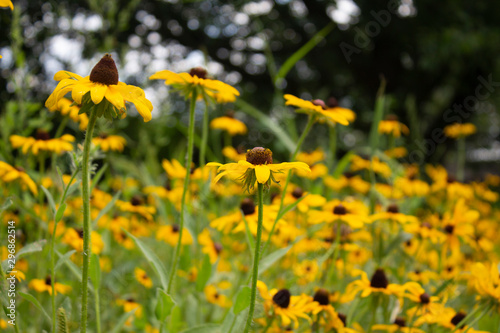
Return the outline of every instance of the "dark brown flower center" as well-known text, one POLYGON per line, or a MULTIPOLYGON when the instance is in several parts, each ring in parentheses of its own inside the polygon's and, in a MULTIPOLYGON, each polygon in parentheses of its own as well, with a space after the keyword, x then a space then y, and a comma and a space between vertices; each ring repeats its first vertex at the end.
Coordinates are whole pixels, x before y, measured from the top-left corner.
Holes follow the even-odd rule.
POLYGON ((108 134, 104 133, 100 133, 99 136, 99 138, 104 139, 108 138, 108 134))
POLYGON ((355 176, 355 174, 351 172, 346 172, 342 175, 348 179, 349 179, 355 176))
POLYGON ((217 254, 220 254, 222 252, 223 248, 222 244, 218 243, 214 243, 213 245, 215 250, 217 254))
POLYGON ((45 283, 47 286, 51 286, 52 280, 50 275, 47 275, 46 280, 45 278, 45 283))
POLYGON ((135 303, 135 299, 133 298, 129 298, 127 299, 126 300, 126 301, 131 303, 135 303))
POLYGON ((448 175, 447 178, 447 183, 450 184, 456 182, 456 178, 454 176, 450 175, 448 175))
POLYGON ((392 204, 387 207, 387 212, 392 213, 399 213, 399 208, 396 204, 392 204))
POLYGON ((51 139, 51 138, 48 132, 41 129, 38 129, 36 133, 35 138, 38 140, 46 141, 51 139))
POLYGON ((177 233, 178 233, 180 229, 179 226, 180 225, 174 224, 172 226, 172 232, 177 233))
POLYGON ((390 114, 388 115, 387 115, 385 119, 389 121, 398 121, 398 116, 394 114, 390 114))
POLYGON ((314 295, 313 300, 317 302, 321 305, 327 305, 330 303, 329 300, 329 293, 327 290, 323 289, 318 289, 314 295))
POLYGON ((119 77, 117 68, 115 63, 110 54, 105 54, 101 59, 94 67, 91 72, 89 78, 91 82, 98 83, 105 85, 117 85, 119 81, 119 77))
POLYGON ((347 209, 341 204, 334 206, 333 213, 336 215, 346 215, 347 213, 347 209))
POLYGON ((372 277, 370 282, 370 286, 376 288, 387 288, 388 284, 388 280, 385 273, 383 269, 379 268, 375 272, 372 277))
POLYGON ((272 299, 274 303, 278 306, 282 308, 288 308, 288 307, 290 303, 290 299, 291 295, 288 289, 281 289, 274 295, 272 299))
POLYGON ((77 228, 73 229, 75 230, 80 238, 83 239, 84 232, 82 228, 77 228))
POLYGON ((342 313, 338 313, 338 318, 341 320, 345 327, 347 321, 347 317, 346 315, 342 313))
POLYGON ((235 113, 234 110, 227 110, 225 114, 226 117, 230 118, 234 118, 235 113))
MULTIPOLYGON (((466 314, 464 312, 460 311, 451 319, 451 323, 456 326, 466 317, 466 314)), ((463 323, 459 328, 463 328, 464 327, 463 323)))
POLYGON ((271 164, 273 163, 272 152, 271 150, 261 147, 256 147, 252 149, 247 151, 246 156, 246 161, 254 165, 258 165, 271 164))
POLYGON ((130 203, 134 206, 139 206, 143 204, 143 201, 141 197, 137 196, 133 196, 130 201, 130 203))
POLYGON ((428 229, 432 229, 432 225, 428 222, 423 222, 421 225, 421 227, 424 227, 428 229))
POLYGON ((394 324, 395 324, 400 327, 406 327, 406 320, 404 318, 398 317, 397 317, 394 322, 394 324))
POLYGON ((20 172, 25 172, 25 169, 21 167, 17 166, 15 166, 15 169, 20 172))
POLYGON ((196 76, 201 79, 206 79, 207 77, 207 72, 204 68, 200 67, 195 67, 190 70, 189 74, 194 77, 195 76, 196 76))
POLYGON ((444 228, 444 231, 448 234, 453 234, 454 230, 455 227, 452 225, 448 225, 450 224, 446 225, 444 228))
POLYGON ((319 106, 323 109, 325 110, 327 109, 326 105, 324 101, 320 99, 316 99, 311 101, 313 105, 319 106))
POLYGON ((430 296, 426 293, 424 293, 420 295, 420 300, 422 304, 429 304, 430 302, 430 296))
POLYGON ((244 198, 246 199, 243 199, 240 205, 240 208, 245 216, 253 214, 255 211, 255 204, 252 199, 248 198, 244 198))
POLYGON ((303 196, 304 192, 302 188, 298 187, 297 187, 293 190, 292 195, 293 197, 297 199, 301 198, 303 196))

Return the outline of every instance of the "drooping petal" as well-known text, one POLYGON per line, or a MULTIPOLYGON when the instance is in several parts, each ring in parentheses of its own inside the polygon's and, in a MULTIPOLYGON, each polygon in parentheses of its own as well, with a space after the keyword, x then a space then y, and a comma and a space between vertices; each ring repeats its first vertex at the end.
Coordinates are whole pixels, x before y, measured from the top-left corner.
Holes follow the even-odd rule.
POLYGON ((90 88, 91 94, 91 98, 94 104, 99 104, 103 99, 108 89, 108 86, 104 85, 96 84, 95 83, 91 89, 90 88))
POLYGON ((270 173, 271 171, 267 165, 259 165, 255 166, 255 171, 256 177, 258 182, 262 184, 266 183, 269 179, 270 177, 270 173))
POLYGON ((112 104, 117 108, 120 109, 125 108, 125 103, 124 98, 121 94, 120 91, 113 86, 108 86, 108 89, 105 95, 105 98, 112 104))

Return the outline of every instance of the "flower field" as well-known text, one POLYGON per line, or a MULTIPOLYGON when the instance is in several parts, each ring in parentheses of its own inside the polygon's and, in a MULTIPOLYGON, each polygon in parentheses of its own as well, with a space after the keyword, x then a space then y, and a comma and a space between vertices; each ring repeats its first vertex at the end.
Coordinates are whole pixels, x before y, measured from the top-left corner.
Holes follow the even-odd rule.
MULTIPOLYGON (((95 60, 88 71, 59 69, 45 85, 48 89, 43 100, 15 99, 0 113, 0 240, 1 332, 48 332, 245 333, 249 332, 374 333, 453 333, 500 333, 500 173, 479 173, 467 162, 467 143, 479 130, 471 118, 450 122, 440 132, 437 142, 452 141, 452 164, 426 162, 410 144, 415 127, 394 114, 383 77, 370 110, 357 110, 322 91, 299 92, 285 87, 275 90, 275 107, 289 119, 281 123, 271 114, 254 107, 250 101, 260 99, 239 85, 217 78, 203 62, 180 71, 164 68, 148 73, 144 81, 121 78, 127 66, 119 55, 105 52, 90 56, 95 60), (357 131, 354 126, 369 113, 366 141, 347 146, 344 140, 357 131), (150 97, 152 90, 169 96, 164 103, 150 97)), ((323 29, 286 61, 293 67, 328 34, 323 29)), ((0 0, 1 9, 15 16, 16 2, 0 0)), ((287 76, 286 69, 275 75, 287 76)))

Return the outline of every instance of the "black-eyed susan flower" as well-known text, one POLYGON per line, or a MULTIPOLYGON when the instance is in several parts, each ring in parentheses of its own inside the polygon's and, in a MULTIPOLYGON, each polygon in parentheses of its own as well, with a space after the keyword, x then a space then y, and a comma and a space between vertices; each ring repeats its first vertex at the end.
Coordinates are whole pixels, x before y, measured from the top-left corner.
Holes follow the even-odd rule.
POLYGON ((407 327, 407 324, 405 319, 400 317, 397 317, 392 324, 386 325, 388 324, 377 324, 372 326, 371 329, 375 332, 400 333, 425 333, 424 331, 418 328, 414 327, 407 327))
POLYGON ((110 54, 105 54, 101 60, 94 67, 89 76, 84 77, 67 71, 60 71, 55 74, 54 80, 60 82, 47 100, 45 106, 50 109, 57 107, 59 101, 70 91, 73 101, 82 106, 80 112, 85 113, 90 112, 91 108, 96 108, 97 116, 104 116, 109 119, 126 115, 126 102, 130 102, 134 104, 139 114, 143 117, 145 122, 152 120, 151 112, 153 107, 150 101, 146 99, 144 91, 137 87, 119 82, 118 72, 115 63, 110 54))
POLYGON ((409 128, 405 125, 403 123, 399 122, 397 116, 393 115, 390 115, 386 117, 386 119, 379 122, 378 132, 382 134, 389 134, 396 138, 400 138, 401 134, 408 135, 409 133, 409 128))
POLYGON ((490 333, 487 331, 475 330, 474 328, 464 324, 459 324, 467 317, 467 313, 463 311, 456 312, 455 310, 450 308, 446 308, 447 311, 443 313, 439 319, 438 324, 443 327, 450 329, 454 332, 463 333, 467 332, 468 333, 490 333))
MULTIPOLYGON (((40 293, 44 292, 48 292, 51 296, 52 294, 52 280, 50 276, 48 276, 44 279, 32 279, 29 284, 29 288, 34 290, 40 293)), ((63 294, 67 294, 72 290, 71 286, 65 285, 55 281, 54 286, 55 294, 59 293, 63 294)))
POLYGON ((149 77, 150 81, 156 79, 165 80, 165 84, 171 86, 187 99, 192 97, 193 93, 200 98, 207 100, 214 100, 220 103, 234 102, 239 93, 237 89, 221 81, 207 78, 208 74, 206 70, 200 67, 196 67, 191 69, 189 73, 177 73, 167 70, 160 71, 149 77))
POLYGON ((458 123, 454 123, 456 124, 449 125, 444 128, 444 132, 447 137, 455 139, 472 135, 476 132, 476 127, 474 124, 470 123, 463 123, 465 124, 458 123))
POLYGON ((30 150, 34 155, 38 155, 39 151, 44 151, 53 152, 57 154, 60 154, 67 151, 73 151, 74 148, 72 142, 76 141, 72 135, 66 134, 63 135, 59 138, 51 138, 48 132, 39 129, 34 137, 25 137, 17 135, 13 135, 9 138, 13 148, 20 148, 24 155, 30 150))
POLYGON ((492 262, 484 263, 478 262, 473 264, 471 268, 472 280, 473 285, 475 289, 482 299, 491 299, 498 304, 500 304, 500 278, 499 265, 492 262))
MULTIPOLYGON (((172 246, 174 246, 177 244, 179 235, 179 226, 175 224, 171 224, 173 225, 168 225, 160 226, 156 232, 156 239, 164 241, 172 246)), ((192 236, 187 229, 183 229, 181 244, 184 245, 191 245, 193 242, 192 236)))
MULTIPOLYGON (((83 229, 67 228, 62 239, 62 243, 70 245, 74 249, 79 252, 82 252, 84 243, 83 236, 83 229)), ((99 254, 104 247, 104 243, 102 240, 101 236, 98 232, 92 231, 91 236, 91 249, 92 253, 99 254)))
POLYGON ((349 119, 353 120, 351 115, 339 109, 343 108, 328 108, 325 103, 321 100, 306 101, 295 96, 287 93, 284 97, 286 101, 284 105, 290 105, 299 108, 295 111, 299 113, 304 113, 318 118, 319 121, 328 121, 334 124, 338 123, 345 126, 349 124, 349 119))
POLYGON ((418 223, 418 219, 414 216, 404 214, 399 211, 399 206, 396 204, 389 204, 384 212, 378 212, 370 216, 371 221, 386 220, 395 221, 401 224, 410 223, 418 223))
POLYGON ((102 150, 106 152, 109 151, 116 151, 121 152, 123 151, 126 144, 126 139, 118 135, 108 135, 104 133, 103 133, 99 135, 99 136, 92 139, 92 143, 97 146, 102 150))
POLYGON ((308 222, 312 224, 342 222, 346 223, 352 228, 361 228, 367 223, 371 223, 371 221, 367 215, 367 207, 362 203, 357 201, 349 202, 342 202, 338 200, 334 200, 324 205, 322 211, 316 211, 310 210, 309 215, 308 222))
POLYGON ((14 10, 14 8, 13 4, 11 0, 0 0, 0 7, 8 7, 12 10, 14 10))
POLYGON ((359 156, 353 156, 351 159, 351 164, 350 169, 355 172, 361 170, 372 170, 376 173, 388 178, 392 173, 391 169, 388 164, 382 161, 376 156, 371 159, 365 159, 359 156))
POLYGON ((272 182, 276 182, 273 173, 278 173, 287 170, 295 169, 307 171, 311 171, 308 165, 302 162, 290 162, 277 164, 273 164, 273 159, 271 150, 260 147, 256 147, 247 151, 247 152, 245 161, 241 160, 236 163, 223 164, 212 162, 207 164, 207 166, 216 166, 218 173, 214 181, 215 183, 221 178, 226 175, 234 179, 238 179, 243 181, 245 189, 249 190, 253 189, 256 183, 264 184, 269 187, 272 182))
POLYGON ((141 304, 137 302, 134 298, 128 298, 126 299, 119 299, 116 301, 117 305, 122 306, 125 313, 127 313, 135 309, 134 316, 138 318, 142 317, 143 308, 141 304))
POLYGON ((141 284, 147 288, 151 288, 153 284, 151 279, 143 269, 136 267, 134 270, 134 275, 137 281, 141 284))
POLYGON ((133 196, 130 201, 126 201, 118 200, 116 201, 116 205, 121 211, 134 213, 142 215, 145 218, 150 221, 153 219, 153 216, 156 212, 156 207, 144 205, 144 200, 139 196, 133 196))
POLYGON ((64 116, 68 116, 71 120, 79 124, 79 129, 83 131, 86 129, 89 121, 87 114, 83 113, 80 113, 80 106, 74 105, 69 99, 65 98, 61 98, 55 107, 50 108, 49 111, 53 112, 57 110, 64 116))
POLYGON ((208 255, 212 264, 214 264, 217 260, 218 259, 220 254, 223 250, 223 248, 221 244, 213 241, 210 235, 210 231, 208 229, 204 229, 198 236, 198 242, 202 247, 202 253, 204 253, 208 255))
POLYGON ((240 160, 244 160, 246 159, 246 155, 244 151, 240 151, 231 146, 227 146, 222 149, 222 154, 227 158, 232 161, 237 162, 240 160))
POLYGON ((353 281, 346 287, 345 298, 350 300, 354 299, 359 292, 361 292, 360 297, 367 297, 373 293, 379 293, 387 295, 394 295, 401 297, 404 291, 404 287, 400 285, 390 283, 383 269, 377 268, 370 280, 364 271, 356 269, 352 271, 352 276, 360 276, 360 279, 353 281))
POLYGON ((264 300, 264 309, 267 316, 272 309, 272 315, 279 316, 283 326, 287 326, 293 323, 294 328, 298 328, 299 324, 299 318, 305 319, 310 323, 312 323, 311 319, 308 314, 314 309, 315 305, 311 297, 303 294, 298 296, 292 295, 288 289, 280 289, 282 290, 274 289, 268 290, 267 286, 261 281, 257 281, 257 287, 261 296, 264 300))
POLYGON ((222 294, 217 290, 216 286, 212 284, 208 284, 204 289, 204 291, 206 298, 208 302, 219 306, 223 308, 227 308, 231 307, 232 303, 227 297, 226 295, 222 294))
POLYGON ((316 260, 304 260, 294 266, 293 269, 294 273, 298 278, 298 285, 304 285, 308 283, 313 282, 316 278, 320 269, 316 260))
POLYGON ((210 128, 222 130, 228 132, 232 136, 238 135, 238 134, 242 135, 246 134, 248 130, 245 124, 241 121, 227 114, 226 116, 215 118, 210 122, 210 128))
POLYGON ((14 167, 6 163, 7 162, 0 161, 0 180, 6 183, 9 183, 17 180, 20 181, 23 186, 27 186, 32 193, 36 195, 38 194, 38 189, 35 183, 22 167, 14 167))

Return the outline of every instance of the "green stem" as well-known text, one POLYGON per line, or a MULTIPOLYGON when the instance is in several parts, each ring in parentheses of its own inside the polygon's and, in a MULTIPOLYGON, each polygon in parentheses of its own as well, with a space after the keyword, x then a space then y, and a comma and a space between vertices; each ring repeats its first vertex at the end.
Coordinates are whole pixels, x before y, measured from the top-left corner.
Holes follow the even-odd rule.
POLYGON ((96 288, 94 291, 95 304, 96 320, 96 327, 97 333, 101 333, 101 329, 100 310, 100 303, 99 290, 96 288))
POLYGON ((170 293, 176 272, 177 265, 180 257, 182 235, 184 227, 184 219, 186 200, 186 196, 188 191, 190 179, 190 171, 192 162, 194 142, 194 134, 195 114, 195 110, 197 95, 196 91, 193 91, 191 98, 190 105, 190 113, 188 135, 188 148, 187 152, 185 168, 186 168, 186 173, 184 181, 182 197, 181 196, 180 218, 178 238, 177 244, 175 249, 173 261, 169 277, 167 292, 169 295, 170 293))
MULTIPOLYGON (((283 210, 284 200, 291 176, 291 170, 289 170, 285 184, 281 196, 280 205, 277 216, 273 224, 273 226, 270 232, 267 240, 261 254, 264 255, 268 249, 270 245, 271 238, 273 234, 279 218, 282 211, 283 210)), ((308 122, 302 134, 297 143, 295 150, 292 155, 290 162, 292 162, 295 160, 296 156, 300 150, 303 143, 305 139, 312 127, 316 119, 316 116, 309 116, 308 122)))
POLYGON ((208 139, 209 125, 208 106, 208 103, 209 102, 205 101, 205 108, 203 118, 202 135, 202 139, 200 147, 199 163, 200 167, 202 167, 206 164, 205 159, 207 143, 208 139))
POLYGON ((337 142, 337 134, 336 127, 334 126, 329 128, 329 140, 330 138, 329 146, 329 150, 331 154, 330 160, 328 162, 328 166, 330 171, 333 173, 333 169, 336 162, 337 142))
POLYGON ((464 178, 465 170, 465 158, 466 152, 465 137, 459 137, 457 141, 457 177, 458 181, 463 182, 464 178))
POLYGON ((376 319, 376 313, 379 303, 381 295, 374 295, 373 298, 374 296, 372 303, 372 316, 368 329, 367 333, 371 333, 372 331, 372 327, 374 326, 376 319))
POLYGON ((82 297, 81 320, 81 327, 80 332, 85 333, 87 326, 88 287, 89 274, 90 256, 91 228, 90 201, 90 153, 93 133, 97 118, 97 113, 93 109, 90 113, 89 121, 84 143, 82 163, 82 189, 83 211, 83 257, 82 280, 82 297))
MULTIPOLYGON (((55 271, 55 250, 54 252, 56 234, 56 230, 58 222, 54 216, 54 226, 50 246, 50 251, 51 259, 50 263, 51 277, 51 286, 52 292, 51 296, 52 310, 52 332, 55 333, 56 327, 57 326, 56 322, 56 318, 55 283, 56 274, 55 271)), ((79 171, 78 165, 73 173, 71 179, 66 187, 63 183, 64 189, 63 194, 59 202, 59 208, 64 203, 67 195, 67 192, 74 179, 79 171)))
POLYGON ((263 184, 258 183, 258 225, 256 238, 254 259, 252 275, 252 284, 250 304, 249 312, 244 333, 248 333, 253 319, 253 315, 255 307, 256 292, 257 288, 258 271, 258 267, 260 255, 259 253, 261 241, 262 228, 263 214, 263 184))

